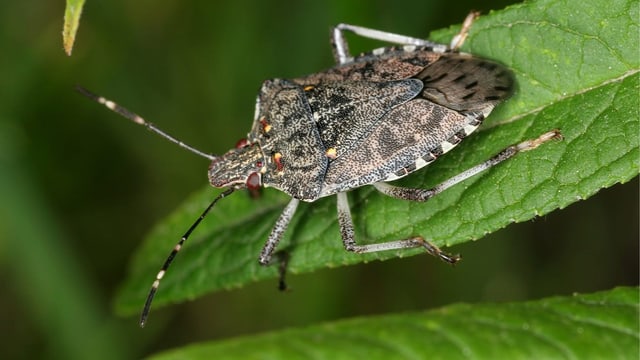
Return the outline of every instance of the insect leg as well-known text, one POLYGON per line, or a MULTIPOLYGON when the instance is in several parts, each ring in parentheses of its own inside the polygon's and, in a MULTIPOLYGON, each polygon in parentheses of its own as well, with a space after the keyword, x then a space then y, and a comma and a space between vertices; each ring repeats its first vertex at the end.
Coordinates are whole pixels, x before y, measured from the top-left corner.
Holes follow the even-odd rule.
POLYGON ((333 50, 334 58, 338 64, 345 64, 351 60, 347 42, 343 34, 344 31, 348 31, 365 38, 403 45, 429 46, 432 47, 434 52, 444 52, 448 50, 458 50, 464 42, 468 34, 468 32, 474 20, 479 16, 479 12, 472 12, 465 18, 460 31, 452 40, 449 47, 426 40, 407 36, 373 29, 359 26, 342 23, 333 28, 332 33, 331 43, 333 50))
POLYGON ((448 49, 446 45, 437 44, 427 40, 382 31, 353 25, 341 23, 332 29, 332 36, 331 43, 335 59, 338 64, 343 64, 351 61, 351 56, 348 49, 348 45, 343 35, 343 31, 348 31, 360 36, 366 38, 404 45, 429 46, 433 47, 435 52, 443 52, 448 49))
POLYGON ((420 201, 425 201, 432 197, 457 184, 512 157, 521 152, 532 150, 546 142, 554 139, 561 140, 562 136, 559 130, 553 130, 540 135, 538 138, 527 140, 518 144, 510 146, 491 158, 463 172, 448 179, 431 189, 419 189, 398 187, 382 182, 372 184, 377 190, 389 196, 405 200, 420 201))
POLYGON ((289 224, 294 214, 299 203, 299 199, 293 198, 292 199, 285 208, 280 216, 270 234, 268 239, 261 252, 259 259, 260 265, 267 265, 270 263, 273 253, 289 224))
POLYGON ((459 255, 451 255, 441 251, 438 247, 432 244, 420 237, 414 237, 402 240, 391 241, 382 243, 360 245, 356 244, 354 228, 346 192, 337 193, 337 203, 339 224, 344 246, 347 251, 358 253, 368 253, 382 251, 423 247, 428 253, 449 263, 453 264, 460 260, 459 255))
MULTIPOLYGON (((417 201, 425 201, 462 181, 510 158, 520 152, 531 150, 552 139, 562 139, 562 136, 558 130, 553 130, 543 134, 537 138, 525 141, 507 148, 488 160, 465 171, 445 181, 432 189, 415 189, 398 187, 381 182, 373 184, 375 188, 386 195, 401 199, 417 201)), ((430 254, 452 264, 460 260, 459 255, 451 255, 443 252, 436 246, 420 237, 415 237, 406 239, 374 244, 358 245, 355 241, 355 234, 349 205, 346 193, 337 193, 338 220, 345 249, 357 253, 366 253, 409 248, 422 247, 430 254)))
POLYGON ((290 253, 285 250, 283 250, 275 253, 274 255, 278 262, 278 271, 279 275, 278 288, 281 291, 285 291, 289 290, 286 281, 286 277, 287 269, 290 257, 290 253))
POLYGON ((451 50, 456 51, 460 48, 468 36, 468 32, 476 18, 479 17, 480 13, 475 11, 471 11, 467 16, 463 22, 460 32, 456 35, 452 39, 449 46, 451 50))

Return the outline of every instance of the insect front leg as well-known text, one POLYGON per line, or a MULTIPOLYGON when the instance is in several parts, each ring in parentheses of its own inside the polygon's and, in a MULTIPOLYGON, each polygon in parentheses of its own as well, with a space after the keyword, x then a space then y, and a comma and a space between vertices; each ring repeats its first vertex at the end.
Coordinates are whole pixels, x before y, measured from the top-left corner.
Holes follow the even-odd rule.
POLYGON ((358 245, 355 241, 355 233, 346 192, 337 193, 337 200, 338 218, 340 227, 341 235, 345 249, 352 252, 359 253, 370 253, 374 252, 422 247, 430 254, 443 260, 449 263, 454 264, 460 260, 459 255, 451 255, 442 251, 436 246, 425 240, 421 237, 414 237, 406 239, 373 244, 358 245))
POLYGON ((334 58, 338 64, 344 64, 349 62, 352 58, 349 52, 347 42, 343 34, 344 31, 348 31, 365 38, 403 45, 429 46, 433 47, 435 52, 443 52, 447 50, 447 46, 439 44, 426 40, 388 32, 342 23, 332 29, 332 36, 331 43, 333 50, 334 58))
POLYGON ((271 232, 268 239, 261 252, 259 259, 260 265, 269 265, 275 249, 281 239, 289 224, 296 210, 299 203, 299 199, 292 198, 281 214, 271 232))

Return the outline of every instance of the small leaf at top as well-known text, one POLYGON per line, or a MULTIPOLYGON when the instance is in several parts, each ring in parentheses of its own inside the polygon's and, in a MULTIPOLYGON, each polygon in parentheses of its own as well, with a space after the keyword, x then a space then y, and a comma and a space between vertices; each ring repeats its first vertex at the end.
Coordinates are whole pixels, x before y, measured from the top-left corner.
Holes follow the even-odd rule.
POLYGON ((66 5, 64 18, 63 33, 62 31, 63 39, 63 43, 64 49, 67 55, 71 56, 72 50, 74 45, 76 34, 78 29, 83 7, 85 0, 67 0, 66 5))

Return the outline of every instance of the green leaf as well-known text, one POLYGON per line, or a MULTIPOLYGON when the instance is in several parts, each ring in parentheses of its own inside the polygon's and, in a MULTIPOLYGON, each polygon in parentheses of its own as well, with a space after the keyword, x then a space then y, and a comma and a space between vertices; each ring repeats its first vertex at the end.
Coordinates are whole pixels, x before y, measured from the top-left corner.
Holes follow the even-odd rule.
MULTIPOLYGON (((373 243, 421 235, 440 246, 464 243, 504 227, 509 223, 525 221, 589 197, 602 188, 627 181, 637 175, 640 168, 638 94, 639 89, 638 8, 636 1, 611 1, 604 9, 599 1, 565 1, 549 0, 525 3, 481 17, 473 26, 463 50, 502 62, 515 71, 519 87, 515 96, 497 109, 478 132, 428 168, 399 181, 399 185, 428 188, 490 157, 507 146, 557 128, 563 132, 565 141, 547 143, 535 150, 522 154, 448 190, 425 203, 415 203, 388 198, 367 187, 349 193, 358 243, 373 243)), ((242 286, 257 280, 277 277, 277 269, 259 267, 257 257, 277 217, 288 200, 287 195, 267 189, 261 199, 252 200, 245 194, 236 194, 220 203, 194 233, 164 279, 155 301, 155 306, 192 299, 210 291, 242 286)), ((300 206, 279 247, 291 251, 290 273, 310 272, 317 269, 422 253, 418 250, 385 252, 363 255, 348 253, 343 248, 336 219, 335 198, 331 197, 300 206)), ((130 274, 116 301, 117 311, 127 315, 139 310, 155 275, 170 249, 218 191, 207 189, 191 197, 183 206, 154 229, 134 258, 130 274)), ((435 32, 433 39, 446 43, 458 28, 435 32)))
POLYGON ((63 39, 63 46, 65 51, 69 56, 71 55, 76 35, 79 25, 81 15, 85 0, 67 0, 66 5, 64 18, 63 33, 62 31, 63 39))
POLYGON ((211 359, 221 357, 228 359, 330 359, 388 359, 405 358, 466 359, 472 358, 515 359, 521 358, 534 359, 572 358, 576 359, 613 358, 630 358, 640 350, 638 288, 618 288, 593 294, 551 298, 529 302, 500 304, 459 304, 424 312, 387 315, 354 319, 216 342, 197 344, 159 354, 151 358, 159 360, 180 359, 211 359))

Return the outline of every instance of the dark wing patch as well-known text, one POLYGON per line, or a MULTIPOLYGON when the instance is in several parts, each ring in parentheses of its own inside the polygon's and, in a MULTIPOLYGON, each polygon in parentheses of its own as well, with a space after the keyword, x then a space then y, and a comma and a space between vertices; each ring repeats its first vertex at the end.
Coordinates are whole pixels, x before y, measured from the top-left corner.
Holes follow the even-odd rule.
POLYGON ((399 81, 383 82, 361 82, 327 83, 307 88, 306 94, 318 131, 326 149, 336 149, 336 157, 339 157, 355 146, 359 146, 361 139, 374 129, 377 123, 392 109, 403 104, 417 96, 422 90, 422 82, 416 79, 408 79, 399 81))
POLYGON ((424 68, 416 77, 424 82, 424 90, 422 96, 426 99, 451 109, 464 112, 483 112, 487 109, 491 109, 500 102, 506 99, 512 94, 514 86, 514 79, 512 73, 505 67, 497 63, 463 54, 450 53, 442 55, 438 60, 424 68))

